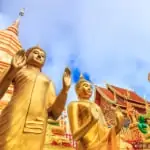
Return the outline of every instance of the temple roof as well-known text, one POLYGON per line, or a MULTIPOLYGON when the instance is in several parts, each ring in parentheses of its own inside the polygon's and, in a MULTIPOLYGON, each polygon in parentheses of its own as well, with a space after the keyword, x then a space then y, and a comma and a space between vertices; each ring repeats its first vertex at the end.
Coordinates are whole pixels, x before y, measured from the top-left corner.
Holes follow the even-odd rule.
MULTIPOLYGON (((115 105, 119 105, 121 107, 125 109, 127 104, 127 101, 132 103, 133 106, 139 109, 144 109, 145 111, 145 102, 144 98, 143 98, 139 96, 133 91, 126 89, 118 87, 117 87, 113 85, 106 84, 106 86, 107 88, 100 87, 96 87, 96 96, 97 94, 97 93, 104 99, 108 102, 115 105)), ((97 96, 95 100, 98 101, 99 99, 97 96)))
POLYGON ((110 91, 114 92, 121 97, 128 100, 139 103, 144 104, 145 104, 145 102, 144 98, 143 98, 138 95, 133 91, 126 89, 114 86, 115 85, 111 85, 107 84, 106 87, 107 85, 107 89, 112 90, 110 91))
POLYGON ((115 97, 115 96, 112 92, 105 88, 99 87, 96 88, 96 89, 101 96, 107 101, 113 104, 117 104, 122 107, 126 107, 126 103, 122 101, 115 97))

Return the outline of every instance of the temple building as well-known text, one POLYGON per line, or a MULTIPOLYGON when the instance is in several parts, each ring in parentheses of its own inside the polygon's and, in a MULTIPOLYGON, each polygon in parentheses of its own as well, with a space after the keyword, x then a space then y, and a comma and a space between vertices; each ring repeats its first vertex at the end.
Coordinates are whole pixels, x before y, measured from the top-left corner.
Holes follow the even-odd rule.
POLYGON ((47 130, 45 143, 44 150, 50 150, 48 149, 55 150, 61 149, 64 150, 75 150, 76 148, 76 143, 77 142, 73 141, 72 136, 70 130, 67 114, 66 109, 62 112, 62 114, 59 118, 59 119, 55 121, 56 120, 48 119, 48 121, 47 130))
POLYGON ((114 86, 115 85, 106 84, 106 88, 100 87, 96 87, 95 94, 95 103, 99 105, 101 108, 107 121, 108 125, 112 126, 115 122, 114 116, 115 118, 114 110, 116 106, 120 106, 120 107, 125 115, 126 115, 126 110, 127 102, 131 103, 132 105, 139 113, 144 114, 145 112, 145 99, 141 97, 135 92, 131 90, 126 89, 114 86))
MULTIPOLYGON (((12 58, 16 53, 18 51, 22 48, 21 44, 18 38, 18 31, 20 19, 19 17, 12 25, 5 29, 1 30, 0 31, 0 79, 2 78, 5 73, 9 69, 11 62, 12 58)), ((0 110, 2 110, 7 104, 10 100, 13 93, 13 87, 14 86, 10 85, 7 91, 3 97, 0 101, 0 110)), ((22 16, 23 16, 23 10, 22 10, 19 15, 22 16)))

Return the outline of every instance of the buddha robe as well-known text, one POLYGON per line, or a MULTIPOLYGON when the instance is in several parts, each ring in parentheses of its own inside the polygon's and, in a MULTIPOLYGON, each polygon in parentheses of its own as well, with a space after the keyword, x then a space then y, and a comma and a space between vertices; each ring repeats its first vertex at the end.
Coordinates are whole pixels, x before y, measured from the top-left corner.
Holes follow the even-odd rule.
POLYGON ((34 70, 27 68, 22 68, 16 75, 13 81, 14 87, 14 92, 13 96, 11 100, 4 110, 3 110, 1 115, 0 116, 0 150, 42 150, 43 148, 48 115, 47 110, 50 106, 51 107, 54 101, 51 97, 51 92, 49 91, 49 87, 51 83, 49 79, 43 74, 34 70))
POLYGON ((117 150, 116 134, 115 129, 116 128, 108 128, 104 118, 104 116, 100 108, 95 103, 88 101, 80 101, 76 102, 71 102, 68 107, 68 113, 71 130, 72 133, 74 138, 77 142, 77 144, 78 150, 117 150), (88 111, 91 106, 93 110, 95 108, 98 113, 99 116, 97 117, 99 118, 97 122, 93 124, 89 120, 91 117, 92 119, 91 113, 88 111), (87 129, 89 130, 85 131, 87 127, 89 128, 87 129))

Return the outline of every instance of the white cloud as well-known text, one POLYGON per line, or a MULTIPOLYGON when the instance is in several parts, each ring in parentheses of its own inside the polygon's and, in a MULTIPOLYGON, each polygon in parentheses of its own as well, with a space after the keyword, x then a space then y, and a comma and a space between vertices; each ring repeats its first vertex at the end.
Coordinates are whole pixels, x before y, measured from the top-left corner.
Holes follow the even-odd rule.
MULTIPOLYGON (((129 0, 123 1, 115 0, 113 1, 109 0, 105 1, 95 0, 78 0, 74 1, 66 0, 61 1, 57 0, 56 1, 48 0, 31 1, 27 0, 20 1, 14 0, 9 5, 7 0, 3 1, 3 11, 10 17, 12 22, 14 20, 18 10, 23 7, 27 8, 25 15, 22 19, 20 27, 20 40, 24 47, 27 48, 38 43, 47 51, 49 60, 52 56, 53 61, 46 64, 44 70, 54 81, 59 90, 61 87, 61 78, 63 71, 69 60, 72 54, 79 54, 77 60, 79 65, 82 70, 90 73, 92 79, 95 83, 103 85, 103 80, 122 87, 136 88, 137 92, 144 96, 145 92, 150 97, 149 90, 150 92, 150 85, 147 81, 147 74, 150 69, 149 64, 150 66, 150 41, 149 43, 150 35, 150 19, 149 15, 150 13, 149 6, 150 2, 147 0, 143 1, 135 0, 131 1, 129 0)), ((73 89, 71 87, 69 99, 76 99, 76 97, 73 89)), ((2 20, 4 23, 0 28, 5 26, 7 23, 2 20)), ((1 16, 0 21, 1 23, 1 16)))

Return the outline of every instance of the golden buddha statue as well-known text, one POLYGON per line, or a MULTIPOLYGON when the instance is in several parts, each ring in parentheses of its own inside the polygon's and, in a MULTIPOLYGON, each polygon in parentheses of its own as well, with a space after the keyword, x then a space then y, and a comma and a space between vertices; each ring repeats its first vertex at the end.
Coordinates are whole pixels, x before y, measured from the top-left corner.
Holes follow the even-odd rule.
POLYGON ((0 150, 43 150, 47 121, 48 117, 53 119, 57 119, 60 116, 66 102, 67 94, 71 84, 71 74, 70 70, 66 67, 63 77, 63 87, 59 95, 56 96, 53 82, 46 76, 41 72, 41 70, 45 62, 46 54, 39 46, 31 47, 26 53, 24 50, 20 50, 13 58, 12 61, 11 66, 8 71, 0 82, 0 97, 1 99, 11 82, 14 86, 14 91, 13 96, 11 100, 2 112, 0 116, 0 150))
POLYGON ((78 97, 79 101, 75 101, 71 102, 68 106, 68 114, 70 125, 71 131, 74 139, 75 141, 76 139, 77 143, 78 150, 117 150, 117 138, 116 136, 120 131, 123 125, 124 119, 120 109, 117 106, 116 113, 116 124, 113 128, 108 128, 108 127, 103 114, 99 106, 95 103, 89 100, 92 95, 92 87, 91 83, 86 80, 81 76, 80 79, 76 85, 75 89, 78 97))

